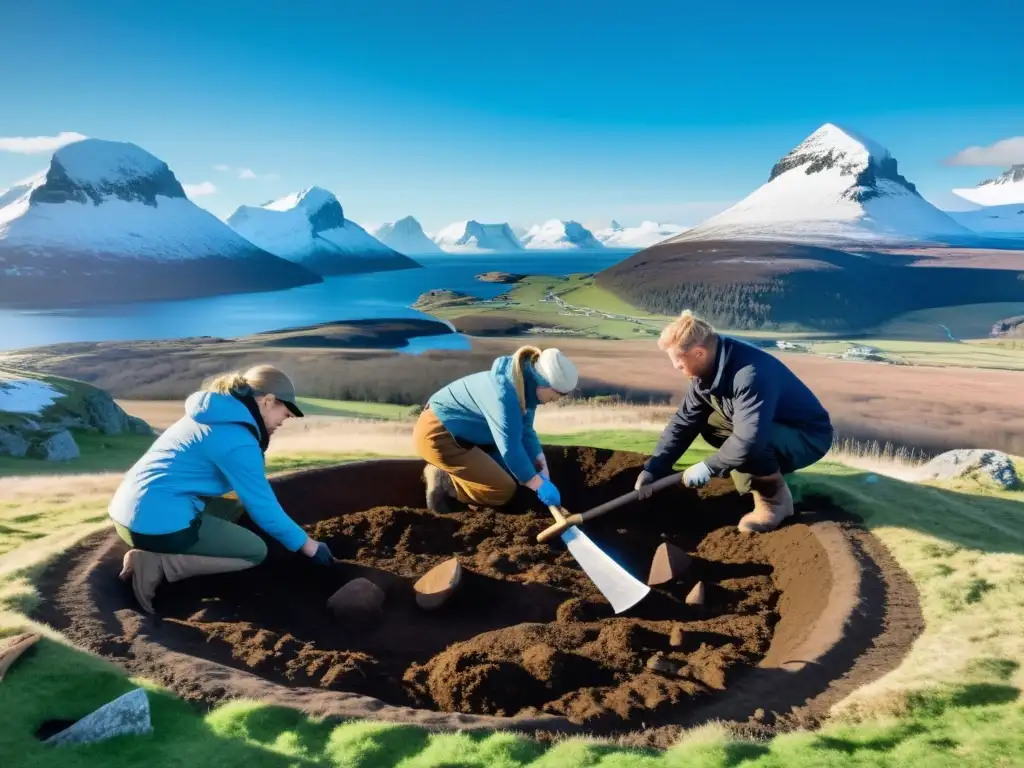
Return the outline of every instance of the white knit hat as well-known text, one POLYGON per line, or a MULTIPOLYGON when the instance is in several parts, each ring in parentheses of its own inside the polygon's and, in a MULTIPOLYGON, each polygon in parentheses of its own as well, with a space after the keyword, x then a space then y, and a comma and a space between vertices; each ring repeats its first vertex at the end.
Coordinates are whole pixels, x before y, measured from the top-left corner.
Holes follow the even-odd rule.
POLYGON ((534 366, 538 374, 545 379, 552 388, 563 394, 568 393, 576 388, 578 381, 578 373, 574 364, 556 348, 548 348, 541 353, 534 366))

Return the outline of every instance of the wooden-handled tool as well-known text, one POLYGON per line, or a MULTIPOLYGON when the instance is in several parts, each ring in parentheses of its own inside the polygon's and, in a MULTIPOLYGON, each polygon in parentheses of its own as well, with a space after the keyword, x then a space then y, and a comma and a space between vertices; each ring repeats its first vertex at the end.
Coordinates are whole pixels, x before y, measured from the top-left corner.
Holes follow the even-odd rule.
MULTIPOLYGON (((563 532, 570 527, 577 525, 602 515, 639 499, 639 491, 634 490, 582 513, 567 515, 556 507, 549 508, 556 522, 536 536, 537 541, 542 542, 563 532)), ((653 492, 681 483, 683 473, 679 471, 645 486, 653 492)))
POLYGON ((580 567, 609 602, 617 614, 633 606, 649 593, 650 587, 640 582, 604 552, 579 529, 567 522, 566 510, 556 506, 548 506, 549 510, 556 521, 556 525, 561 527, 560 535, 568 550, 580 567))

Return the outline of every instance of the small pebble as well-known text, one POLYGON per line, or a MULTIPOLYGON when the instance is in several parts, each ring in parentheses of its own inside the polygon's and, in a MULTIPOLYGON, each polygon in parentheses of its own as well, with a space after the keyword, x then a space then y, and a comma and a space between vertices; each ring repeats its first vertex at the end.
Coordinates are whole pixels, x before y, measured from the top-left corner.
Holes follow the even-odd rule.
POLYGON ((676 625, 671 632, 669 644, 673 647, 678 647, 682 645, 683 641, 683 631, 682 626, 676 625))

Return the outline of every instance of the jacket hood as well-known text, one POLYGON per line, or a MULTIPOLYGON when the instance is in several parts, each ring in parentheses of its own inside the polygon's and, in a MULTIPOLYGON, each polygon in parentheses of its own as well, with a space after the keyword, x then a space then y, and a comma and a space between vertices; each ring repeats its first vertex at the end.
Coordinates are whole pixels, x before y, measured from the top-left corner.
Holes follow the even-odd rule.
POLYGON ((187 398, 185 405, 185 411, 188 416, 200 424, 212 425, 222 423, 240 423, 258 427, 257 423, 245 405, 239 400, 231 395, 202 391, 194 393, 187 398))
MULTIPOLYGON (((525 365, 524 370, 524 377, 526 401, 527 407, 536 407, 539 403, 536 394, 536 386, 546 386, 547 384, 534 369, 532 365, 525 365)), ((492 365, 491 372, 499 383, 503 381, 514 388, 513 373, 513 355, 497 357, 492 365)))

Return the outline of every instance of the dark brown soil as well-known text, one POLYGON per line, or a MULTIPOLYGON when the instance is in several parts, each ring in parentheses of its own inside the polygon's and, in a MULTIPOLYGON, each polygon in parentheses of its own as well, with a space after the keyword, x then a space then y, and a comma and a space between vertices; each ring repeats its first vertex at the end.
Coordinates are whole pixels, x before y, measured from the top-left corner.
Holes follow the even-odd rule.
MULTIPOLYGON (((715 718, 745 724, 759 707, 771 715, 745 727, 756 731, 816 722, 824 712, 813 701, 879 676, 897 664, 922 626, 911 584, 884 555, 856 544, 865 534, 839 512, 807 512, 770 534, 745 537, 734 526, 751 502, 736 495, 728 481, 716 481, 702 494, 675 488, 585 524, 586 533, 636 577, 645 581, 657 545, 667 540, 692 556, 692 564, 679 579, 654 588, 639 604, 617 617, 559 540, 538 545, 534 536, 552 521, 528 491, 503 510, 468 510, 442 515, 422 510, 421 462, 389 461, 297 473, 275 481, 284 507, 316 538, 328 541, 339 562, 325 572, 272 544, 268 562, 253 570, 162 585, 155 601, 159 619, 140 614, 128 589, 114 578, 125 546, 109 534, 98 534, 50 568, 42 582, 48 598, 38 615, 81 644, 171 686, 184 696, 211 702, 227 697, 254 696, 320 713, 396 720, 438 727, 509 727, 541 734, 584 732, 624 735, 639 744, 667 744, 680 727, 715 718), (325 602, 341 585, 358 576, 371 580, 386 593, 382 615, 346 622, 333 617, 325 602), (412 585, 422 574, 455 554, 465 570, 460 588, 441 608, 427 612, 416 605, 412 585), (699 580, 707 588, 704 606, 687 606, 684 598, 699 580), (877 649, 861 675, 858 658, 877 649), (670 645, 673 628, 682 628, 682 644, 670 645), (902 612, 889 627, 887 608, 902 612), (868 595, 873 604, 853 610, 868 595)), ((642 456, 589 449, 548 449, 549 460, 568 509, 582 511, 630 490, 642 456)))

